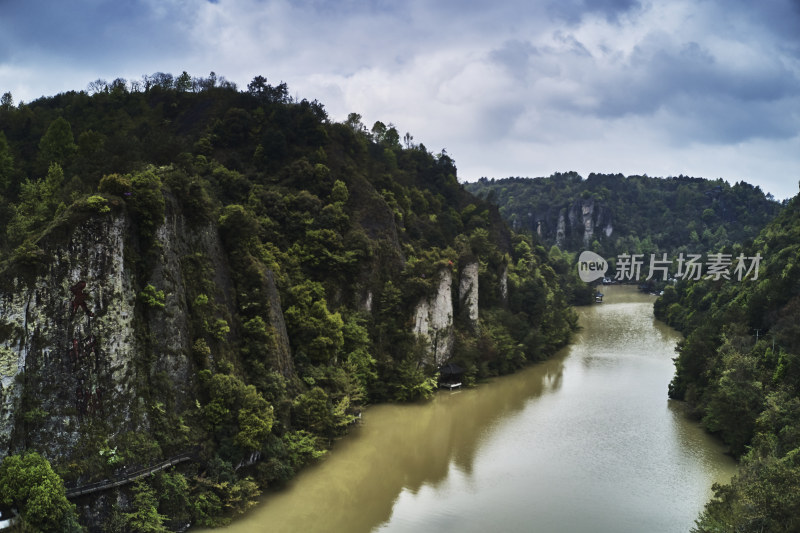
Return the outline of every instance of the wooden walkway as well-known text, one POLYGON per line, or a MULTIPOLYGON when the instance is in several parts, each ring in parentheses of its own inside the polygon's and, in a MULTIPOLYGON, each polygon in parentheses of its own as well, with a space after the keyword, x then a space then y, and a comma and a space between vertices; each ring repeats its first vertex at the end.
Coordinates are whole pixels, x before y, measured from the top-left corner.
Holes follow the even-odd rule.
POLYGON ((67 490, 66 495, 67 499, 72 499, 89 494, 106 490, 125 485, 162 470, 169 468, 178 464, 192 459, 196 457, 196 452, 189 452, 174 456, 157 464, 146 467, 123 475, 115 479, 105 480, 67 490))

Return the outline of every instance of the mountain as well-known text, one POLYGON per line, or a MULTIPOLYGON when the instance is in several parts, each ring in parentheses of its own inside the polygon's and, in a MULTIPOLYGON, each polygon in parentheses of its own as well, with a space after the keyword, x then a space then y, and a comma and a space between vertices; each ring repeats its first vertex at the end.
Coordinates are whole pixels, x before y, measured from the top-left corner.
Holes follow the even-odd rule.
POLYGON ((251 506, 262 490, 283 483, 305 464, 321 456, 371 402, 414 400, 432 395, 440 367, 460 368, 466 385, 547 357, 566 343, 577 319, 566 303, 574 280, 566 262, 530 239, 508 230, 495 206, 470 194, 458 183, 455 162, 445 153, 435 154, 379 121, 368 131, 355 113, 342 123, 332 122, 320 102, 291 99, 285 83, 274 86, 258 75, 243 92, 219 77, 193 79, 184 72, 178 78, 161 72, 138 81, 92 82, 89 92, 68 92, 17 106, 8 94, 0 108, 0 453, 0 511, 17 510, 26 526, 42 529, 117 531, 179 529, 188 524, 219 525, 251 506))
POLYGON ((670 386, 670 396, 687 402, 707 429, 719 435, 741 460, 739 472, 728 485, 715 486, 716 495, 699 519, 696 531, 705 532, 728 530, 745 532, 766 531, 783 532, 796 531, 800 525, 800 493, 797 489, 800 476, 800 296, 800 198, 795 196, 749 246, 725 249, 729 253, 761 258, 759 268, 744 279, 684 281, 666 289, 655 305, 656 316, 684 333, 686 339, 679 344, 675 376, 670 386))
POLYGON ((731 185, 723 180, 710 180, 682 176, 666 178, 601 174, 590 174, 585 180, 575 172, 555 174, 546 178, 511 178, 496 180, 483 178, 476 182, 464 184, 467 190, 498 205, 501 214, 515 230, 535 233, 547 246, 555 244, 565 251, 576 252, 591 250, 607 258, 622 253, 707 253, 729 244, 751 240, 780 210, 781 204, 760 189, 744 182, 731 185))

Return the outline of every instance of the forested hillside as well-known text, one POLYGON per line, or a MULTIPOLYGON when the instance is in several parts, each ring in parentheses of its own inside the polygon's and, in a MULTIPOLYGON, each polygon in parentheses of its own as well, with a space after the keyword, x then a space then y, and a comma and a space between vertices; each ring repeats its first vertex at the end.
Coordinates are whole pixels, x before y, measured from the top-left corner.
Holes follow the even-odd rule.
POLYGON ((515 230, 536 233, 545 245, 557 244, 562 250, 573 252, 592 250, 607 258, 623 253, 636 254, 667 253, 709 253, 731 244, 742 243, 755 237, 759 230, 778 213, 781 205, 758 187, 742 182, 731 185, 725 181, 680 176, 667 178, 597 174, 592 173, 584 179, 576 173, 558 173, 546 178, 483 179, 464 185, 468 190, 499 205, 501 214, 515 230))
POLYGON ((576 318, 566 305, 572 289, 568 266, 529 238, 510 232, 491 203, 473 197, 458 184, 455 162, 443 152, 436 155, 379 121, 368 130, 354 113, 343 123, 332 122, 320 102, 291 99, 286 84, 272 85, 259 75, 242 92, 222 78, 158 74, 135 81, 93 82, 87 91, 71 92, 16 105, 7 92, 0 106, 0 458, 0 511, 18 510, 26 526, 47 530, 158 531, 192 525, 217 525, 248 508, 263 489, 284 483, 304 464, 321 456, 368 402, 418 400, 432 395, 441 364, 457 363, 467 384, 545 358, 567 342, 576 318), (66 501, 61 478, 71 490, 187 454, 193 459, 126 485, 66 501))
POLYGON ((687 401, 706 428, 720 436, 741 460, 740 470, 730 484, 716 488, 716 498, 708 504, 697 525, 697 531, 778 532, 798 531, 800 525, 800 340, 800 197, 795 197, 749 246, 726 248, 727 253, 763 256, 756 280, 755 272, 744 280, 705 280, 679 283, 666 289, 655 305, 656 316, 682 331, 687 338, 679 345, 675 377, 670 386, 670 396, 687 401))

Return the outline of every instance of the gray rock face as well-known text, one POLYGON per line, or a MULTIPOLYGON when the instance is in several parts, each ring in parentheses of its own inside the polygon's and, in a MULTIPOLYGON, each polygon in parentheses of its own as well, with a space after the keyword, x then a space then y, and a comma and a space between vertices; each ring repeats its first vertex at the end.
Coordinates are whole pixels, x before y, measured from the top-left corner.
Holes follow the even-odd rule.
POLYGON ((515 228, 526 227, 536 232, 543 241, 554 243, 561 248, 581 246, 588 248, 594 239, 601 234, 607 238, 611 236, 614 230, 611 211, 595 199, 580 199, 566 206, 559 207, 553 206, 546 211, 538 212, 528 211, 526 220, 514 222, 515 228))
POLYGON ((45 251, 53 258, 32 283, 15 278, 3 285, 11 289, 0 294, 0 316, 7 332, 0 344, 5 364, 0 372, 3 387, 0 393, 0 453, 5 454, 14 439, 19 445, 30 440, 48 442, 51 457, 69 453, 80 437, 79 418, 90 411, 99 410, 102 403, 115 402, 114 416, 125 417, 130 401, 117 405, 115 399, 133 396, 132 362, 141 345, 133 327, 136 297, 125 262, 125 236, 127 224, 123 216, 92 219, 75 228, 69 240, 45 251), (23 393, 30 398, 28 412, 20 412, 23 393))
POLYGON ((563 212, 559 214, 558 219, 556 230, 556 243, 559 247, 563 247, 566 236, 566 222, 565 217, 563 212))
POLYGON ((500 276, 499 287, 500 298, 504 305, 508 305, 508 268, 506 264, 502 269, 500 276))
POLYGON ((414 333, 421 338, 426 345, 427 353, 427 362, 436 366, 440 366, 450 358, 454 341, 453 328, 452 278, 452 273, 447 268, 439 271, 435 292, 430 297, 422 299, 417 306, 414 315, 414 333))
POLYGON ((479 309, 478 282, 479 265, 477 261, 468 263, 464 266, 460 274, 459 293, 459 301, 461 305, 465 306, 468 318, 474 327, 478 322, 479 309))
MULTIPOLYGON (((216 226, 190 228, 181 213, 168 205, 166 217, 157 232, 144 269, 140 251, 132 245, 130 220, 123 214, 89 217, 68 230, 45 237, 39 244, 47 259, 33 275, 11 274, 12 270, 0 273, 0 458, 25 447, 40 450, 51 460, 70 461, 86 451, 81 449, 89 428, 109 439, 127 431, 149 431, 152 409, 170 409, 181 412, 195 404, 195 378, 198 367, 192 353, 191 295, 199 293, 189 267, 201 263, 209 300, 214 304, 214 318, 227 317, 231 328, 218 349, 238 357, 238 328, 230 319, 236 311, 236 292, 216 226), (143 303, 140 294, 147 283, 164 293, 163 306, 143 303)), ((294 371, 279 295, 271 272, 264 268, 262 294, 266 301, 264 320, 275 334, 265 365, 289 378, 294 371)))

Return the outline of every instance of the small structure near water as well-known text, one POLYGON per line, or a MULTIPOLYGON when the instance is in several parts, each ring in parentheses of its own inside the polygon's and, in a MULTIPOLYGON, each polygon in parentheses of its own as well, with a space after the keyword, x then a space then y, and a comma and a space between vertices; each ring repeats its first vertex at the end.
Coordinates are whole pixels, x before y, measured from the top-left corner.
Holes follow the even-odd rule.
POLYGON ((454 363, 451 362, 444 365, 439 368, 439 387, 448 389, 461 388, 465 371, 465 370, 454 363))

